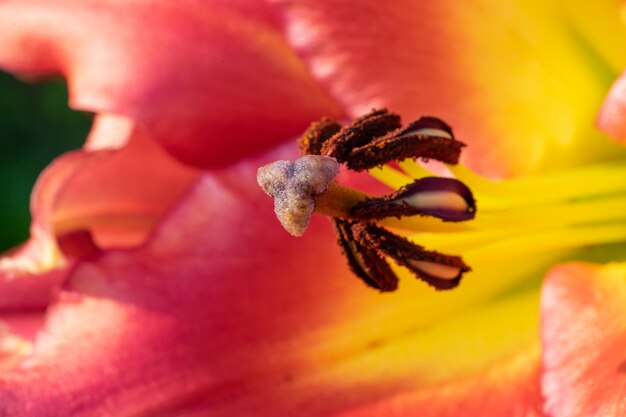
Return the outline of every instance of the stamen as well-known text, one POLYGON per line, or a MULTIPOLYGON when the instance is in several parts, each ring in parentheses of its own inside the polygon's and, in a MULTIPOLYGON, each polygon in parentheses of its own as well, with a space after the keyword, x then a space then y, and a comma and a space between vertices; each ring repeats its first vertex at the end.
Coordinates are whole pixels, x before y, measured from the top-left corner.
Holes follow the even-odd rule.
POLYGON ((352 229, 356 240, 362 244, 376 249, 382 255, 390 257, 397 263, 412 271, 417 277, 439 290, 455 288, 459 283, 463 273, 471 270, 460 257, 447 255, 432 251, 428 251, 404 238, 396 235, 372 224, 356 223, 352 229))
POLYGON ((473 218, 475 214, 475 202, 470 190, 456 179, 432 177, 422 178, 390 195, 376 198, 343 186, 333 181, 339 170, 339 162, 344 163, 351 169, 360 170, 407 158, 431 158, 455 164, 464 144, 455 140, 451 128, 440 119, 425 117, 401 129, 399 116, 382 109, 371 113, 340 129, 339 124, 326 118, 312 124, 297 143, 305 156, 294 162, 279 161, 258 169, 257 180, 264 191, 275 199, 275 211, 283 227, 295 237, 303 234, 314 211, 332 217, 339 237, 338 241, 352 271, 369 286, 384 292, 396 290, 399 280, 384 257, 391 258, 437 289, 449 289, 459 284, 462 273, 470 270, 460 258, 426 250, 397 235, 363 221, 380 220, 389 221, 389 217, 415 216, 430 216, 447 221, 457 222, 473 218))
POLYGON ((368 199, 355 205, 351 212, 352 217, 365 220, 381 219, 393 216, 397 217, 419 215, 430 215, 446 221, 464 221, 474 218, 476 211, 475 202, 470 189, 462 183, 455 179, 436 177, 426 177, 418 180, 402 188, 395 193, 379 198, 368 199))

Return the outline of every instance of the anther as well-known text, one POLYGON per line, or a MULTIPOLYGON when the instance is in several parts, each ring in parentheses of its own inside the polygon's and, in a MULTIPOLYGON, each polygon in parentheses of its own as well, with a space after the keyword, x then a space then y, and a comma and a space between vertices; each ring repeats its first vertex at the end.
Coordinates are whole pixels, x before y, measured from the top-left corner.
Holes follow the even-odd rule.
POLYGON ((300 149, 302 155, 320 155, 323 144, 341 129, 341 125, 333 120, 326 118, 322 118, 320 121, 312 123, 305 133, 298 139, 298 146, 300 149))
POLYGON ((427 215, 439 218, 445 221, 464 221, 474 218, 476 211, 475 201, 469 188, 456 179, 439 177, 426 177, 417 180, 392 194, 378 198, 371 198, 358 203, 353 207, 350 213, 352 218, 368 220, 417 215, 427 215))
POLYGON ((363 146, 384 135, 399 128, 401 124, 399 115, 393 113, 389 113, 387 109, 374 111, 356 120, 350 125, 343 128, 331 138, 324 143, 321 150, 322 154, 334 157, 341 163, 346 163, 350 168, 351 158, 351 153, 353 149, 363 146))
POLYGON ((455 288, 459 283, 463 274, 471 270, 458 256, 447 255, 432 251, 428 251, 404 238, 396 235, 384 229, 374 225, 365 223, 355 223, 352 228, 352 232, 356 241, 367 247, 374 248, 381 255, 390 257, 398 264, 407 268, 420 279, 439 290, 455 288))
POLYGON ((455 139, 451 129, 445 122, 433 117, 423 117, 403 128, 397 130, 352 150, 349 155, 347 165, 351 169, 358 171, 371 168, 392 161, 396 161, 411 158, 434 159, 445 163, 452 164, 458 163, 461 151, 465 144, 455 139))
POLYGON ((337 219, 333 219, 338 236, 338 242, 347 260, 350 268, 356 276, 360 278, 365 284, 382 292, 394 291, 398 285, 398 279, 382 256, 376 251, 363 245, 355 239, 352 229, 354 222, 337 219))

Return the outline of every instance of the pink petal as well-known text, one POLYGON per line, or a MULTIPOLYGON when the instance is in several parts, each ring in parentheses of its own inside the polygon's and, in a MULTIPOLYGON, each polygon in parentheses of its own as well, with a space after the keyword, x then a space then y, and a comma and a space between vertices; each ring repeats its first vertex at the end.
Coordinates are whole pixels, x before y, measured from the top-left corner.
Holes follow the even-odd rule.
POLYGON ((606 88, 604 74, 596 74, 596 61, 589 59, 589 49, 608 61, 602 41, 607 38, 624 49, 623 34, 619 32, 617 3, 608 1, 585 5, 584 1, 562 7, 555 4, 538 6, 532 2, 516 1, 504 3, 490 0, 474 2, 401 0, 391 3, 373 0, 360 1, 357 7, 352 0, 272 0, 283 10, 288 39, 306 60, 312 72, 349 111, 352 116, 364 114, 372 108, 385 106, 400 113, 407 122, 424 114, 441 117, 452 125, 458 138, 469 145, 464 151, 466 163, 483 173, 492 176, 512 175, 566 167, 614 156, 620 148, 602 139, 593 130, 594 118, 606 88))
POLYGON ((240 157, 253 154, 303 130, 311 121, 323 115, 338 117, 342 113, 310 76, 277 31, 271 11, 262 3, 258 3, 188 0, 179 2, 94 0, 77 3, 72 1, 20 1, 3 1, 0 7, 0 37, 4 40, 0 53, 0 66, 18 74, 31 75, 61 73, 68 78, 72 105, 78 109, 129 116, 156 138, 176 157, 187 163, 205 167, 225 164, 240 157))
MULTIPOLYGON (((336 314, 337 301, 347 290, 362 285, 346 273, 343 277, 335 272, 346 268, 333 242, 334 236, 324 219, 315 220, 306 238, 295 239, 286 234, 272 217, 271 203, 253 181, 257 162, 221 175, 205 175, 185 204, 179 207, 159 230, 148 247, 132 251, 112 251, 91 262, 81 263, 50 312, 46 332, 40 336, 33 355, 21 366, 1 376, 0 411, 12 415, 34 416, 44 413, 50 416, 132 415, 157 409, 163 416, 213 410, 215 415, 239 415, 230 403, 239 391, 267 393, 267 388, 289 386, 289 373, 304 371, 302 360, 295 360, 301 353, 288 348, 295 341, 309 335, 313 323, 331 320, 336 314), (314 300, 315 308, 300 309, 314 300)), ((258 416, 266 413, 261 406, 258 416)))
POLYGON ((544 343, 543 363, 544 369, 542 379, 543 393, 546 398, 546 412, 556 417, 626 416, 626 335, 626 267, 621 265, 598 266, 578 263, 561 266, 552 271, 545 282, 542 297, 542 336, 544 343))
MULTIPOLYGON (((451 368, 447 363, 437 364, 413 351, 429 343, 452 344, 463 350, 468 336, 457 329, 467 329, 465 321, 454 325, 444 337, 431 337, 431 328, 415 341, 389 330, 390 322, 406 320, 409 334, 416 331, 412 316, 427 316, 418 291, 407 288, 407 312, 401 298, 384 297, 368 289, 348 271, 327 220, 315 217, 303 238, 289 237, 274 218, 271 201, 254 182, 257 167, 270 160, 294 158, 295 148, 288 152, 278 152, 262 160, 243 162, 225 171, 204 174, 188 197, 162 222, 145 246, 136 249, 109 250, 94 259, 79 262, 49 314, 45 330, 38 339, 32 355, 0 377, 0 411, 10 415, 79 417, 104 415, 215 416, 311 416, 334 415, 353 409, 366 416, 366 407, 385 408, 385 398, 406 403, 405 410, 413 410, 431 395, 438 400, 431 410, 457 410, 464 404, 474 410, 482 400, 494 396, 488 410, 532 413, 536 408, 536 349, 535 320, 536 296, 529 297, 505 310, 504 347, 494 348, 490 357, 499 359, 493 368, 484 369, 484 358, 460 361, 471 364, 459 381, 439 375, 437 385, 428 371, 451 368), (484 371, 490 375, 490 382, 482 387, 477 379, 484 371), (397 362, 396 351, 405 352, 408 361, 397 362), (474 397, 462 398, 465 391, 474 397), (403 344, 393 344, 397 336, 403 344)), ((476 333, 485 328, 483 320, 495 314, 487 310, 476 323, 476 333)), ((438 357, 438 349, 427 350, 432 357, 438 357)))
POLYGON ((11 367, 27 354, 29 353, 31 346, 28 341, 16 335, 0 320, 0 371, 11 367))
POLYGON ((32 309, 43 308, 47 306, 50 302, 54 291, 65 279, 69 271, 69 266, 59 266, 54 269, 46 271, 40 271, 26 272, 22 271, 16 272, 14 270, 8 271, 3 268, 0 271, 0 310, 5 311, 27 311, 32 309))
POLYGON ((32 310, 30 311, 22 311, 18 313, 3 313, 0 321, 2 321, 7 329, 15 336, 20 338, 25 341, 32 342, 35 340, 37 334, 42 327, 44 322, 44 310, 32 310))

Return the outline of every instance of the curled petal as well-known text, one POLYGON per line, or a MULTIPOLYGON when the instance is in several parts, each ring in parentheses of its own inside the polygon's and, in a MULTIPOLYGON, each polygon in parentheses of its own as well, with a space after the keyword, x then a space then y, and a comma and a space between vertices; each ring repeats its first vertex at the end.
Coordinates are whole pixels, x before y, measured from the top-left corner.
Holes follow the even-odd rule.
POLYGON ((0 306, 3 310, 10 309, 40 308, 44 307, 49 303, 53 289, 63 281, 69 269, 69 265, 57 246, 52 228, 51 219, 54 204, 60 191, 68 180, 98 155, 93 154, 81 156, 75 153, 66 156, 46 168, 40 176, 31 196, 31 212, 32 218, 29 240, 21 246, 5 254, 0 260, 0 306))
POLYGON ((84 159, 90 159, 89 163, 66 180, 61 188, 56 194, 50 210, 50 222, 56 236, 60 236, 82 230, 89 231, 95 243, 101 247, 127 247, 142 244, 154 226, 166 213, 187 191, 198 175, 198 171, 186 167, 173 160, 155 144, 153 140, 141 132, 135 130, 127 145, 118 151, 81 152, 76 155, 84 159))
POLYGON ((626 356, 624 349, 626 342, 626 267, 624 264, 603 266, 584 264, 568 264, 556 268, 550 273, 544 285, 541 304, 542 320, 541 332, 544 346, 542 388, 546 401, 546 410, 552 417, 579 417, 626 416, 626 356))
POLYGON ((60 157, 43 172, 34 189, 31 201, 32 222, 30 239, 27 243, 4 256, 0 261, 0 306, 2 310, 18 308, 41 308, 48 304, 53 291, 65 278, 75 258, 90 258, 97 255, 101 248, 137 246, 143 243, 155 225, 187 191, 197 177, 197 172, 174 161, 150 139, 137 132, 128 139, 128 145, 117 151, 74 152, 60 157))
POLYGON ((78 109, 128 116, 135 120, 173 155, 186 163, 204 167, 223 165, 266 148, 283 138, 300 133, 310 121, 323 116, 342 117, 341 111, 308 74, 305 68, 282 38, 268 8, 261 1, 254 5, 238 2, 186 0, 174 3, 166 1, 132 1, 121 3, 110 0, 92 0, 78 3, 65 1, 4 1, 0 6, 0 37, 4 41, 0 53, 0 66, 18 74, 27 75, 63 74, 68 79, 71 104, 78 109))

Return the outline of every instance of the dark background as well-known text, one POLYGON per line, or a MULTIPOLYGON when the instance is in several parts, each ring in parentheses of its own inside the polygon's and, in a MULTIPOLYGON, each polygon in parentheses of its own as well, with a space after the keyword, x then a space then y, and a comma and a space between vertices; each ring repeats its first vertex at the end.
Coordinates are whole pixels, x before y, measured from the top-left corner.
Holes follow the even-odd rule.
POLYGON ((8 74, 0 72, 0 175, 0 251, 4 251, 22 242, 27 238, 30 221, 29 202, 31 190, 40 172, 56 157, 70 150, 80 148, 87 137, 92 119, 91 115, 70 110, 67 103, 68 98, 66 84, 60 79, 52 79, 34 83, 27 83, 20 81, 8 74))

